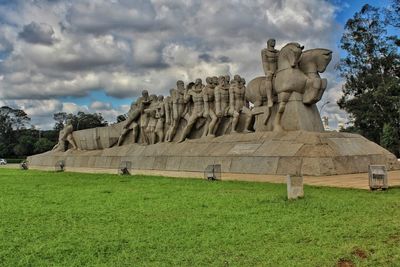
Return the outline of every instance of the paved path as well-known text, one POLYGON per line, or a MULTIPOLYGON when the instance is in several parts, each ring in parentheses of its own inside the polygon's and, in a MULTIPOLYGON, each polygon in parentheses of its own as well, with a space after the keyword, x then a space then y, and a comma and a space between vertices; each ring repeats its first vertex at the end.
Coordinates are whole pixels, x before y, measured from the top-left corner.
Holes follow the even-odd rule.
MULTIPOLYGON (((304 183, 308 185, 319 186, 324 186, 346 188, 369 189, 368 180, 368 173, 360 173, 358 174, 352 174, 329 176, 318 176, 320 177, 308 176, 304 176, 304 183)), ((261 182, 282 183, 286 183, 286 177, 279 175, 266 175, 244 174, 222 173, 222 180, 254 181, 261 182)), ((132 174, 155 175, 171 177, 194 178, 203 178, 203 173, 195 172, 181 172, 167 171, 145 170, 133 170, 132 174)), ((105 173, 116 174, 118 170, 114 169, 86 168, 73 168, 71 167, 66 169, 66 171, 76 172, 97 173, 105 173)), ((396 171, 392 171, 388 172, 389 186, 394 187, 392 186, 400 187, 400 170, 396 171)), ((44 167, 40 169, 53 171, 55 168, 46 168, 44 167)), ((19 166, 17 164, 14 168, 19 166)))
POLYGON ((12 164, 0 165, 0 170, 1 168, 10 169, 18 169, 20 165, 18 164, 14 164, 14 163, 12 164))
MULTIPOLYGON (((356 174, 335 175, 331 176, 304 176, 304 184, 316 186, 324 186, 346 188, 369 189, 369 182, 368 173, 360 173, 356 174)), ((277 183, 286 183, 286 177, 277 175, 249 175, 231 174, 227 174, 228 176, 223 175, 222 180, 238 180, 255 181, 277 183)), ((390 187, 400 187, 400 170, 396 171, 392 171, 388 172, 388 179, 390 187)))

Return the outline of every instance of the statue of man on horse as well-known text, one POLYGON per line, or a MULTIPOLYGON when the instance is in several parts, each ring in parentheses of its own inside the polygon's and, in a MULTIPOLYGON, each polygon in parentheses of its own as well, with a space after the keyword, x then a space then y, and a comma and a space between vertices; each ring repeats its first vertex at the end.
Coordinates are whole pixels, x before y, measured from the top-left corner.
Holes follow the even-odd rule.
POLYGON ((275 39, 269 39, 266 48, 261 51, 263 67, 265 73, 265 77, 258 77, 249 82, 246 91, 246 96, 248 101, 254 104, 256 108, 262 106, 266 107, 264 124, 267 124, 271 115, 271 111, 274 104, 274 97, 277 98, 277 108, 274 119, 273 126, 273 131, 279 131, 284 130, 282 126, 282 117, 290 97, 295 92, 301 95, 302 103, 310 106, 318 102, 321 98, 327 86, 327 80, 320 78, 319 73, 324 72, 332 57, 332 51, 327 49, 320 48, 303 51, 304 47, 295 42, 288 43, 279 51, 275 49, 275 39))

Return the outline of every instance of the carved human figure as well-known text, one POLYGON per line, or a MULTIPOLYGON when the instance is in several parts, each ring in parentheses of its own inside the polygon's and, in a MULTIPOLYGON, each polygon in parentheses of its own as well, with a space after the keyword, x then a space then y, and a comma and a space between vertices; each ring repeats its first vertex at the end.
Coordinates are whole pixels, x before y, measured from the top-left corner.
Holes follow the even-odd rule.
POLYGON ((52 150, 57 151, 65 151, 65 147, 67 146, 67 141, 70 145, 71 144, 73 150, 78 150, 76 143, 72 134, 74 130, 73 127, 72 122, 69 118, 66 122, 66 124, 63 129, 59 132, 59 139, 58 143, 54 146, 52 150))
POLYGON ((150 102, 150 104, 147 109, 144 110, 145 114, 148 118, 148 122, 147 126, 145 130, 149 141, 149 144, 154 144, 156 140, 156 135, 155 131, 157 123, 157 119, 156 114, 158 105, 157 96, 153 94, 149 96, 150 102))
POLYGON ((204 116, 207 120, 207 122, 204 130, 203 137, 206 136, 214 137, 215 135, 215 128, 217 120, 217 117, 215 113, 215 95, 214 91, 215 85, 217 81, 215 81, 214 77, 207 77, 206 79, 206 83, 207 83, 203 90, 204 110, 204 116))
POLYGON ((155 129, 156 138, 158 139, 158 142, 163 142, 164 140, 164 134, 165 114, 165 108, 164 97, 163 95, 159 95, 157 99, 156 113, 156 117, 157 121, 155 129))
POLYGON ((228 86, 229 88, 230 84, 230 76, 229 75, 225 75, 225 82, 226 86, 228 86))
POLYGON ((173 89, 170 90, 170 95, 164 98, 164 103, 165 119, 165 123, 164 127, 165 133, 165 138, 167 138, 167 136, 171 129, 172 125, 172 97, 171 97, 173 89))
MULTIPOLYGON (((262 63, 266 78, 265 83, 265 90, 266 90, 265 94, 267 95, 268 100, 268 107, 272 107, 273 105, 272 91, 273 87, 272 81, 275 73, 277 69, 277 63, 278 55, 279 51, 275 49, 275 43, 276 43, 275 39, 269 39, 267 42, 267 48, 264 48, 261 52, 262 63)), ((261 103, 255 103, 254 102, 255 106, 259 106, 263 104, 261 103)))
POLYGON ((215 112, 218 119, 216 124, 214 128, 214 134, 215 134, 221 121, 222 117, 230 115, 229 114, 229 84, 227 84, 226 80, 226 76, 220 76, 218 79, 218 84, 215 88, 214 90, 215 98, 215 112))
POLYGON ((188 119, 187 118, 187 106, 184 99, 184 96, 186 92, 184 84, 184 82, 180 80, 178 80, 176 84, 177 86, 178 87, 171 92, 172 104, 172 125, 166 135, 166 141, 171 142, 173 139, 175 135, 180 122, 182 118, 188 119))
POLYGON ((218 85, 219 81, 218 77, 217 76, 213 76, 212 78, 212 82, 214 86, 214 88, 218 85))
POLYGON ((229 91, 230 102, 230 113, 233 117, 232 122, 231 133, 236 133, 237 132, 236 128, 239 121, 240 114, 244 114, 246 117, 244 132, 250 132, 248 128, 249 128, 251 121, 252 116, 251 111, 248 107, 248 104, 246 100, 245 93, 246 89, 245 84, 245 80, 238 75, 234 75, 234 79, 231 83, 229 91))
POLYGON ((132 102, 130 109, 128 112, 128 116, 124 123, 124 124, 121 135, 120 136, 117 143, 117 146, 121 146, 126 138, 126 135, 130 132, 128 131, 132 130, 133 139, 133 143, 135 143, 137 138, 139 127, 137 122, 136 122, 140 115, 140 111, 137 102, 132 102))
POLYGON ((148 144, 149 144, 149 139, 146 133, 146 129, 148 125, 149 121, 149 118, 145 112, 145 109, 150 105, 150 101, 148 92, 147 90, 143 90, 142 92, 142 96, 138 99, 137 104, 141 115, 140 118, 140 134, 142 138, 143 143, 148 144))
POLYGON ((204 114, 204 100, 203 96, 204 96, 203 90, 204 86, 201 79, 196 79, 195 83, 194 84, 186 93, 184 99, 185 103, 189 103, 187 102, 191 101, 193 102, 193 107, 192 112, 189 118, 188 117, 188 122, 183 131, 180 139, 179 142, 183 142, 189 134, 193 126, 198 120, 200 118, 205 117, 204 114))

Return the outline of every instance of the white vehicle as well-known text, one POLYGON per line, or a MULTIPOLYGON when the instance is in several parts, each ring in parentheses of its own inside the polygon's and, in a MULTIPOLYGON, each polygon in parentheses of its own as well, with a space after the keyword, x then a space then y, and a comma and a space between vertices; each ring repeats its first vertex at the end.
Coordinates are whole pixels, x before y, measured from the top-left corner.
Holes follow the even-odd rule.
POLYGON ((6 165, 7 163, 8 162, 4 159, 0 159, 0 165, 6 165))

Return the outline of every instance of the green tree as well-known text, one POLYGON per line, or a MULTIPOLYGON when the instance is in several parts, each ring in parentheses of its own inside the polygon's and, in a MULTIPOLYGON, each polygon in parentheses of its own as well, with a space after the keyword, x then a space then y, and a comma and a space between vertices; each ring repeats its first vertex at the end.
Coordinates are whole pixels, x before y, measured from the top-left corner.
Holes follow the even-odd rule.
POLYGON ((60 112, 53 114, 53 118, 56 122, 53 129, 58 132, 63 129, 65 121, 66 121, 67 117, 67 113, 63 112, 60 112))
POLYGON ((119 115, 117 117, 117 121, 118 123, 126 120, 127 118, 128 117, 124 114, 119 115))
MULTIPOLYGON (((14 109, 7 106, 0 107, 0 152, 2 157, 14 156, 14 148, 18 142, 18 139, 20 135, 21 131, 25 130, 30 120, 30 119, 24 111, 19 109, 14 109)), ((16 150, 21 151, 21 148, 16 150)))
POLYGON ((400 28, 400 0, 393 0, 391 5, 385 10, 386 12, 386 23, 394 27, 399 28, 400 28))
POLYGON ((62 129, 66 120, 71 120, 74 128, 74 130, 80 130, 106 126, 108 125, 108 123, 103 117, 100 113, 87 113, 80 111, 75 115, 70 113, 68 114, 64 112, 57 113, 53 115, 53 118, 56 122, 54 128, 54 129, 58 131, 62 129))
POLYGON ((36 154, 45 152, 51 150, 54 146, 55 144, 56 143, 52 142, 46 138, 40 138, 39 140, 34 143, 34 153, 36 154))
POLYGON ((400 146, 399 135, 395 128, 390 124, 386 123, 383 128, 383 132, 381 136, 381 145, 388 150, 393 153, 399 155, 400 150, 400 146))
POLYGON ((355 13, 354 17, 348 20, 345 26, 345 31, 341 39, 341 48, 347 52, 346 56, 342 58, 338 66, 340 72, 345 81, 342 91, 343 95, 338 102, 339 106, 350 114, 354 129, 372 141, 379 143, 383 132, 383 125, 386 123, 391 125, 398 134, 400 131, 400 123, 399 119, 400 109, 400 89, 399 84, 400 62, 400 57, 398 47, 396 43, 396 37, 388 35, 386 29, 387 25, 380 9, 365 4, 360 11, 355 13))
POLYGON ((33 136, 27 135, 23 135, 18 138, 18 143, 14 146, 13 151, 14 152, 16 156, 23 157, 31 155, 34 153, 34 147, 35 139, 33 136))

